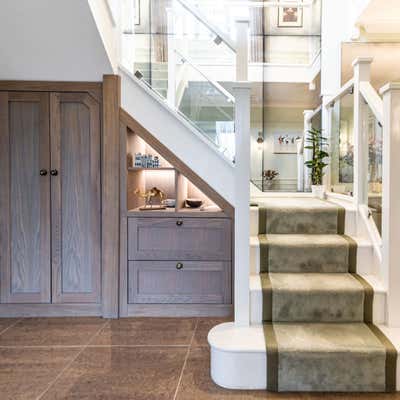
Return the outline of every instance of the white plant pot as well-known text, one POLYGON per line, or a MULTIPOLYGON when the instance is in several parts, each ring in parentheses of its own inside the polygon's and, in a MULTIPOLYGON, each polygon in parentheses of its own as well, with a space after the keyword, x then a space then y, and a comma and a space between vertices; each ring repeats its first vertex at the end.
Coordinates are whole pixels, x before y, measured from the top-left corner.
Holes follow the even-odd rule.
POLYGON ((323 185, 312 185, 311 187, 313 196, 320 199, 324 199, 325 197, 325 186, 323 185))

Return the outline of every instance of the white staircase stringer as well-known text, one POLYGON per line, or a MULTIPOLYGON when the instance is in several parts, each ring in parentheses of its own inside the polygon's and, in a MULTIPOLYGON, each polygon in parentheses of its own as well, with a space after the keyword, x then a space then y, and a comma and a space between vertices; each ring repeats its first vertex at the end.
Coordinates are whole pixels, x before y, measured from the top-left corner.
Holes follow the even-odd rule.
POLYGON ((193 127, 181 116, 169 107, 163 99, 155 94, 148 88, 134 77, 131 73, 120 66, 119 72, 121 76, 121 106, 127 112, 139 123, 155 136, 158 140, 171 150, 175 155, 187 165, 216 191, 230 203, 234 206, 234 166, 214 147, 212 143, 193 127))

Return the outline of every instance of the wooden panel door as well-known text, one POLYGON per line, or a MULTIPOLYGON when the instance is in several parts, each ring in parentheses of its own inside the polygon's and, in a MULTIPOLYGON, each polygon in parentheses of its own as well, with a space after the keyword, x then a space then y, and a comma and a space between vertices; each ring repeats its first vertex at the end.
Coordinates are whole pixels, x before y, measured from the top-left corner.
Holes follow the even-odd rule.
POLYGON ((100 155, 101 147, 100 124, 100 105, 87 93, 50 93, 51 161, 52 240, 53 303, 99 303, 101 296, 101 226, 100 155))
POLYGON ((11 92, 0 92, 0 257, 1 301, 5 303, 50 303, 50 176, 48 171, 50 163, 49 124, 49 93, 11 92))

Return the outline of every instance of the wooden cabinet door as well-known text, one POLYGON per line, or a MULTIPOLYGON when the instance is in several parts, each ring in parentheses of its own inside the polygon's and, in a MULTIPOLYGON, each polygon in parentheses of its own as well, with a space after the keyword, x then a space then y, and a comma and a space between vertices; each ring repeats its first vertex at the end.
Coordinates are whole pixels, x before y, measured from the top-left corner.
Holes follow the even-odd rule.
POLYGON ((49 128, 49 93, 11 92, 0 92, 0 258, 1 302, 6 303, 50 303, 50 177, 49 173, 50 159, 49 128))
POLYGON ((51 178, 52 220, 52 251, 53 303, 99 303, 101 295, 101 228, 100 155, 101 147, 100 124, 100 105, 87 93, 51 93, 50 102, 51 156, 51 169, 53 174, 51 178))

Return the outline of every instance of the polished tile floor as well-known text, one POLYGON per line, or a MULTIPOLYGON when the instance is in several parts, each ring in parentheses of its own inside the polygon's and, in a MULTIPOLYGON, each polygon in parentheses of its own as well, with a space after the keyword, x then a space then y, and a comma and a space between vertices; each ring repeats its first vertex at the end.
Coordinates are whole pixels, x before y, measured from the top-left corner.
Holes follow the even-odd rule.
POLYGON ((394 394, 349 395, 315 394, 278 394, 261 391, 231 391, 220 388, 211 381, 209 374, 209 350, 206 337, 209 329, 222 320, 199 318, 170 319, 164 318, 105 320, 98 318, 32 318, 28 319, 0 319, 0 400, 38 399, 53 400, 77 399, 112 400, 218 400, 283 399, 287 400, 310 399, 400 399, 400 395, 394 394))

